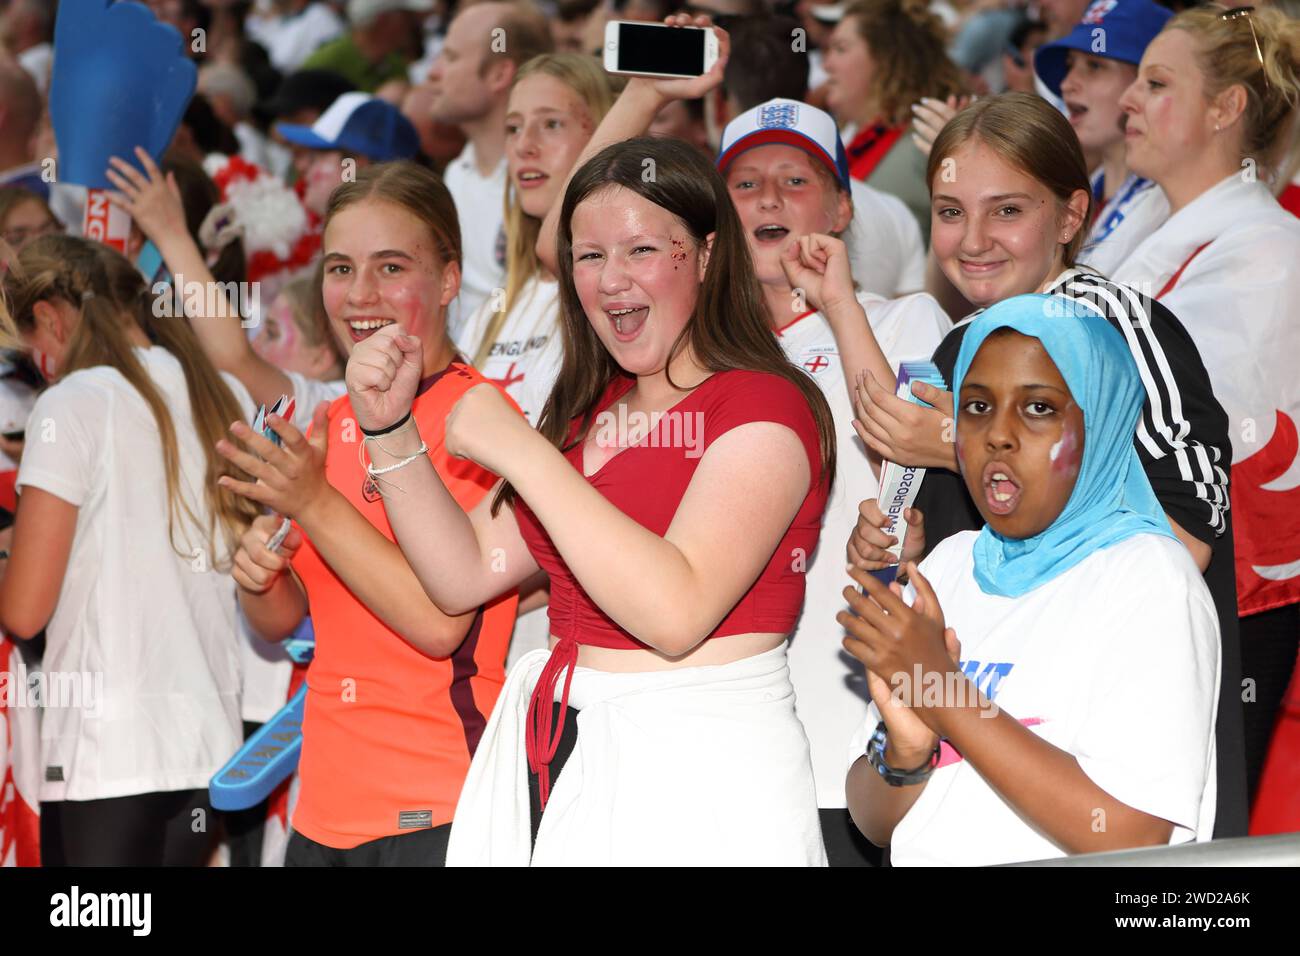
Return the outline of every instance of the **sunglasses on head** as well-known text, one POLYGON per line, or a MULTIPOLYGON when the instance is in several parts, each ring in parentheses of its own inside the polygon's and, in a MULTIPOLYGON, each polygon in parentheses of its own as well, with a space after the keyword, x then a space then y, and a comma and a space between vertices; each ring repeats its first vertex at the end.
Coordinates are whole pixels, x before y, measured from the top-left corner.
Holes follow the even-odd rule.
POLYGON ((1251 14, 1256 10, 1254 6, 1242 6, 1227 10, 1220 15, 1221 19, 1228 21, 1244 19, 1250 28, 1257 56, 1266 87, 1270 86, 1259 41, 1251 14))

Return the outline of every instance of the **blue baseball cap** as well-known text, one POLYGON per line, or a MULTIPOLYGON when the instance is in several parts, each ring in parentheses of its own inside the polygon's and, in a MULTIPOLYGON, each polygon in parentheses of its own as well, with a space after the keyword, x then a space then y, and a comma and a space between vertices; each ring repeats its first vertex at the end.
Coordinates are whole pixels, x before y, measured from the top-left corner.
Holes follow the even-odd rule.
POLYGON ((1067 36, 1041 46, 1035 54, 1035 69, 1040 79, 1057 96, 1061 96, 1061 85, 1067 74, 1066 59, 1070 50, 1138 65, 1146 48, 1174 14, 1151 0, 1094 0, 1086 10, 1081 20, 1067 36))
POLYGON ((846 191, 851 188, 846 151, 833 118, 828 113, 800 101, 776 98, 761 104, 741 114, 727 124, 723 132, 720 152, 715 165, 724 175, 733 160, 745 150, 774 143, 793 146, 804 150, 823 163, 846 191))
POLYGON ((362 92, 350 92, 339 96, 311 127, 279 123, 275 129, 290 143, 318 150, 338 150, 351 154, 363 156, 377 162, 413 158, 419 150, 418 134, 413 126, 396 107, 383 100, 362 92))

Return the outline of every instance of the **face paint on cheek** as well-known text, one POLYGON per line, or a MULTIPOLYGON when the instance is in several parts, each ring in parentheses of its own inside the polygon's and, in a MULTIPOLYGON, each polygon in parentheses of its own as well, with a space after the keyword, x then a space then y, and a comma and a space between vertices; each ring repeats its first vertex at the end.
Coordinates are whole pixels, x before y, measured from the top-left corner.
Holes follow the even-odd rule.
POLYGON ((677 262, 685 262, 687 258, 686 244, 684 240, 674 238, 670 240, 672 247, 671 258, 677 262))
POLYGON ((1052 445, 1049 454, 1052 475, 1057 476, 1065 474, 1076 475, 1079 470, 1081 456, 1077 434, 1073 426, 1067 424, 1060 439, 1052 445))

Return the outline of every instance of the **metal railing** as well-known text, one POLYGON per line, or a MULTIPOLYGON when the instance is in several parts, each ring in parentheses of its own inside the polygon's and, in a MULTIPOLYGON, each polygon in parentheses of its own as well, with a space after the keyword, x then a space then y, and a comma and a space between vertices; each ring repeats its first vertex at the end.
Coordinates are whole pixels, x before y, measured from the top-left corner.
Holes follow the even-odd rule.
POLYGON ((1012 864, 1016 866, 1051 867, 1220 867, 1267 866, 1300 867, 1300 833, 1215 840, 1207 842, 1078 855, 1063 858, 1012 864))

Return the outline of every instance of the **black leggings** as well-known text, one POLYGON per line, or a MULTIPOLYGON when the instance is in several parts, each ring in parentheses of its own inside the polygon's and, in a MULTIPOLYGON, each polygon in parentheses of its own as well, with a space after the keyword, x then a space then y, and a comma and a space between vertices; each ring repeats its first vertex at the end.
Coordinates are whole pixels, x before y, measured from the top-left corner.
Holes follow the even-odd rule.
MULTIPOLYGON (((550 792, 553 793, 561 771, 576 744, 578 729, 578 710, 572 707, 567 707, 563 730, 554 756, 550 764, 550 792)), ((534 846, 539 831, 542 815, 539 786, 539 778, 530 771, 528 775, 532 842, 534 846)), ((553 703, 553 726, 558 725, 561 707, 560 703, 553 703)))
POLYGON ((1278 712, 1295 668, 1300 641, 1300 605, 1293 604, 1240 619, 1241 647, 1244 677, 1255 681, 1255 700, 1244 705, 1245 751, 1249 800, 1253 802, 1272 736, 1278 712))
POLYGON ((123 797, 83 801, 42 801, 40 811, 41 858, 43 866, 206 866, 214 841, 213 827, 215 819, 206 790, 188 790, 131 795, 123 797))

